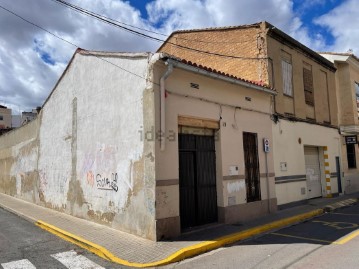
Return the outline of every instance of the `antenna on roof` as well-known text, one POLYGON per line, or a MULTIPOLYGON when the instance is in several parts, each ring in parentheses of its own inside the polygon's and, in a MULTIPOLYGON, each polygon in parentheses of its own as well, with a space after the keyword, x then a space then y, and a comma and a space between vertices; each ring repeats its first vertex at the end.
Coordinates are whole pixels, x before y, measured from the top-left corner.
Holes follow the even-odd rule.
POLYGON ((353 54, 353 49, 349 49, 348 52, 348 53, 353 54))

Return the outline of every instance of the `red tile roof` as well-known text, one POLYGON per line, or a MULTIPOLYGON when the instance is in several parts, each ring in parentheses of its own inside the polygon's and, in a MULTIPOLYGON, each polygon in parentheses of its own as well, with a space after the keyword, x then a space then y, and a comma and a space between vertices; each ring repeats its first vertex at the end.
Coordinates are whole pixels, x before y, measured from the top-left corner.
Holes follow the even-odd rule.
POLYGON ((169 58, 183 63, 209 72, 221 75, 227 77, 237 80, 238 80, 251 84, 275 91, 275 89, 266 84, 262 81, 257 81, 249 80, 226 73, 219 70, 193 62, 188 60, 179 58, 168 54, 163 54, 166 55, 164 58, 169 58))

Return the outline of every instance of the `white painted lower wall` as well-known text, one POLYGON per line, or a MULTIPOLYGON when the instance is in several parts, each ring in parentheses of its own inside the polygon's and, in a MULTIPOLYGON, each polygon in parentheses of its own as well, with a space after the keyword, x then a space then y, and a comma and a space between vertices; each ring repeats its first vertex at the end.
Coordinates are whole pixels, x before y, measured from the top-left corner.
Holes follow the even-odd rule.
POLYGON ((24 138, 0 148, 0 166, 5 168, 0 172, 1 190, 17 197, 82 218, 100 223, 150 239, 156 240, 155 221, 155 194, 154 141, 145 141, 141 135, 154 127, 154 105, 153 92, 146 79, 152 76, 149 60, 153 57, 149 54, 128 54, 90 53, 81 51, 76 53, 72 61, 41 110, 33 136, 28 137, 21 132, 24 127, 9 134, 10 138, 18 133, 24 138))
MULTIPOLYGON (((280 205, 303 200, 308 199, 308 194, 306 181, 292 182, 278 184, 278 179, 285 177, 305 175, 306 174, 304 154, 304 146, 311 146, 319 147, 319 153, 322 157, 324 146, 328 147, 329 163, 330 173, 336 172, 336 167, 335 156, 341 156, 340 136, 337 129, 301 122, 293 122, 284 119, 280 119, 277 123, 272 123, 273 135, 273 140, 274 168, 277 184, 275 184, 278 203, 280 205), (286 163, 287 169, 281 169, 281 163, 286 163), (302 188, 305 188, 305 194, 302 193, 302 188)), ((335 194, 338 190, 336 177, 331 177, 331 192, 335 194)), ((323 196, 326 196, 326 189, 325 174, 321 178, 323 196)), ((322 171, 324 174, 324 160, 321 156, 322 171)))

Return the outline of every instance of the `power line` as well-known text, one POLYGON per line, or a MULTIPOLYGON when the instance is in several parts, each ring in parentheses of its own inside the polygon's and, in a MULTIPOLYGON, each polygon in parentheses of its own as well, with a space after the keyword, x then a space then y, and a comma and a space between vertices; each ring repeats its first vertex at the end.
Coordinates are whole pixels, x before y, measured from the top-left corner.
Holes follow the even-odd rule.
POLYGON ((165 42, 174 46, 184 49, 190 50, 199 53, 216 56, 236 59, 249 60, 258 60, 269 59, 266 57, 248 57, 240 56, 228 55, 206 51, 201 50, 181 45, 155 37, 149 35, 129 28, 122 25, 118 24, 115 20, 109 19, 101 15, 78 6, 72 4, 62 0, 50 0, 65 6, 75 11, 85 15, 91 17, 108 24, 119 28, 132 34, 158 42, 162 43, 165 42))
MULTIPOLYGON (((168 38, 170 35, 155 31, 151 30, 150 30, 136 26, 117 20, 116 20, 104 15, 101 15, 97 13, 97 15, 103 18, 132 28, 150 33, 151 33, 162 36, 168 38)), ((200 43, 213 44, 234 44, 247 43, 251 41, 232 41, 234 42, 228 41, 208 41, 193 39, 181 37, 173 37, 178 40, 183 40, 200 43)), ((70 5, 76 6, 67 2, 66 1, 67 4, 61 2, 63 1, 50 0, 56 3, 60 4, 70 9, 75 10, 77 10, 69 6, 70 5)), ((81 7, 81 9, 85 10, 90 13, 96 14, 96 13, 81 7)))
MULTIPOLYGON (((12 11, 0 5, 0 8, 6 11, 24 21, 40 29, 57 38, 75 47, 76 48, 80 48, 80 47, 73 43, 61 37, 42 27, 28 20, 12 11)), ((95 54, 94 54, 89 51, 87 51, 88 54, 106 62, 126 72, 143 79, 146 80, 148 80, 146 78, 140 75, 128 70, 124 68, 119 66, 112 62, 100 57, 95 54)), ((152 83, 156 84, 158 84, 152 81, 151 81, 152 83)))

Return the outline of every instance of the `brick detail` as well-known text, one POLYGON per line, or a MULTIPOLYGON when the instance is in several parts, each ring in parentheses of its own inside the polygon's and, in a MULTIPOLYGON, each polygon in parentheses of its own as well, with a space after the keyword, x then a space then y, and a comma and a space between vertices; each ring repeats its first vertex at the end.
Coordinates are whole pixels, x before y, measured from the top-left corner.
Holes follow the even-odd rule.
POLYGON ((159 50, 159 52, 164 52, 182 59, 206 66, 217 70, 249 80, 263 83, 269 85, 268 70, 268 60, 247 59, 229 58, 202 53, 176 46, 177 45, 192 48, 196 50, 207 51, 213 53, 248 58, 267 58, 267 39, 266 32, 259 27, 252 27, 250 28, 240 28, 216 30, 209 30, 186 32, 179 32, 172 35, 159 50))

